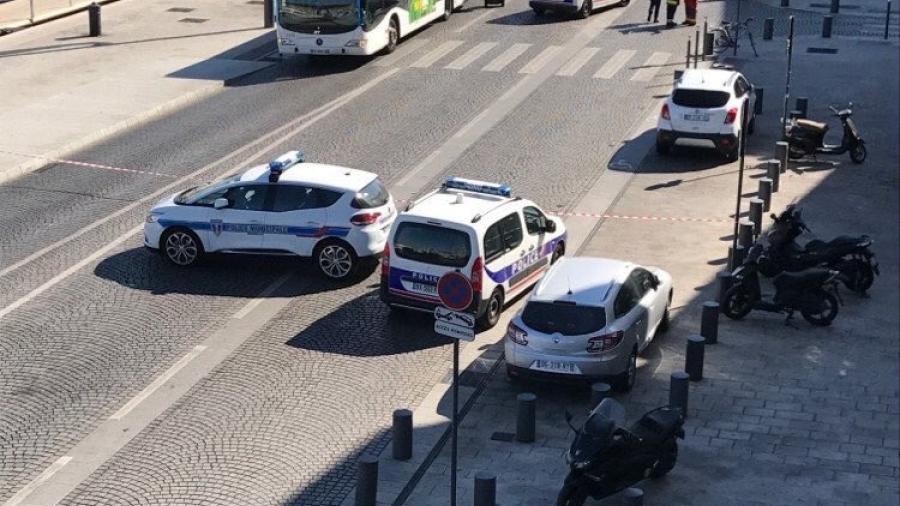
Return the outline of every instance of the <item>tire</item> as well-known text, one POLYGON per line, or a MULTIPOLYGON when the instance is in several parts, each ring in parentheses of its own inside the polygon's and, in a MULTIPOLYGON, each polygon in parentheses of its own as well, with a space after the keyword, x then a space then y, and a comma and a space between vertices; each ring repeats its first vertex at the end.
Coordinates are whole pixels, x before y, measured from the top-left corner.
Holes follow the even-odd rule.
POLYGON ((738 160, 740 155, 741 145, 741 132, 739 131, 737 135, 737 139, 735 147, 733 149, 726 153, 726 157, 729 162, 734 162, 738 160))
POLYGON ((593 7, 592 0, 583 0, 582 5, 577 14, 577 18, 584 19, 589 18, 593 11, 593 7))
POLYGON ((450 19, 453 9, 453 0, 445 0, 445 11, 442 17, 443 22, 444 21, 448 21, 450 19))
POLYGON ((801 314, 806 321, 815 326, 829 326, 838 313, 838 300, 834 295, 818 288, 811 295, 810 299, 814 299, 804 305, 801 309, 801 314))
POLYGON ((196 234, 188 229, 179 227, 166 230, 160 240, 160 252, 165 259, 171 264, 180 267, 188 267, 196 265, 201 259, 205 253, 202 243, 196 234))
POLYGON ((629 392, 634 386, 636 379, 636 370, 637 348, 635 347, 629 357, 625 372, 616 377, 613 387, 619 392, 629 392))
POLYGON ((495 327, 499 321, 503 309, 504 297, 502 290, 498 288, 493 291, 491 295, 484 313, 478 320, 478 325, 482 330, 486 330, 495 327))
POLYGON ((850 150, 850 157, 853 162, 857 164, 862 164, 865 160, 867 156, 867 151, 864 142, 860 142, 850 150))
POLYGON ((551 265, 556 263, 565 253, 565 248, 564 243, 559 243, 557 245, 552 253, 550 261, 551 265))
POLYGON ((669 330, 671 325, 669 308, 671 303, 672 293, 670 292, 664 314, 657 328, 656 334, 665 333, 669 330))
POLYGON ((388 34, 388 43, 383 50, 382 54, 386 55, 394 52, 399 42, 400 36, 399 24, 396 17, 392 16, 389 23, 388 34))
POLYGON ((660 142, 658 139, 656 142, 656 150, 658 154, 664 156, 670 154, 672 147, 672 143, 660 142))
POLYGON ((319 243, 314 250, 313 258, 320 273, 326 278, 335 281, 345 281, 353 278, 357 272, 359 267, 359 260, 355 252, 351 246, 343 241, 331 240, 319 243))
POLYGON ((742 319, 749 314, 753 307, 753 302, 746 291, 742 286, 738 285, 730 288, 725 294, 721 308, 722 312, 729 318, 734 320, 738 320, 742 319))
POLYGON ((861 260, 856 260, 856 270, 854 280, 852 284, 849 288, 860 295, 864 295, 867 290, 870 289, 874 282, 874 271, 869 263, 861 260))
POLYGON ((589 494, 587 492, 583 487, 579 487, 574 483, 569 483, 569 478, 567 478, 566 482, 559 493, 556 504, 558 506, 583 506, 585 503, 589 494))
POLYGON ((665 441, 662 448, 662 454, 656 466, 651 470, 650 477, 656 479, 663 477, 671 471, 676 465, 678 454, 678 448, 677 441, 674 436, 673 437, 665 441))

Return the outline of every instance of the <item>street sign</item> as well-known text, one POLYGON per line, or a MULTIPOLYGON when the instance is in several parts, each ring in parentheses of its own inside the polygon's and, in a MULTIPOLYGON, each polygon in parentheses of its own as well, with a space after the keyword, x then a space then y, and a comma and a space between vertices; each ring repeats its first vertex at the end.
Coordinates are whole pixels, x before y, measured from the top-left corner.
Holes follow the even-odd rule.
POLYGON ((473 290, 469 279, 461 273, 455 271, 451 271, 441 276, 438 281, 437 286, 437 293, 443 305, 452 310, 459 311, 467 309, 470 305, 473 299, 473 290))
POLYGON ((448 309, 440 306, 436 306, 434 312, 434 316, 436 320, 441 320, 447 323, 465 327, 471 329, 475 327, 475 318, 472 314, 454 311, 448 309))
POLYGON ((473 341, 475 336, 474 328, 475 324, 475 319, 473 315, 454 311, 439 306, 434 309, 435 320, 434 331, 439 334, 460 340, 469 341, 473 341))

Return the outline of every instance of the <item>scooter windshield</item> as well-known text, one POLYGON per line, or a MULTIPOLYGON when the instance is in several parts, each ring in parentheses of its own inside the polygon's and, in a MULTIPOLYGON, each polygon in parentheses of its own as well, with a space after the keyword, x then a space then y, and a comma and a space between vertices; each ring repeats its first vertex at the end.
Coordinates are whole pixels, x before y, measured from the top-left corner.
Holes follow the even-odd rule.
POLYGON ((624 424, 625 412, 624 407, 616 401, 608 398, 604 400, 591 412, 573 446, 577 455, 584 456, 592 455, 608 446, 612 441, 616 429, 624 424))

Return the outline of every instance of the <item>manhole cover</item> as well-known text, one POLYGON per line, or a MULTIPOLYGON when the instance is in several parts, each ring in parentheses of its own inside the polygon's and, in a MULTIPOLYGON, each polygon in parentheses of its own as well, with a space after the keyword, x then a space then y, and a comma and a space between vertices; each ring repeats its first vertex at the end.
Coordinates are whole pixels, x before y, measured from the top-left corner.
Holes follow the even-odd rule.
POLYGON ((199 18, 184 18, 179 20, 179 22, 190 23, 197 23, 197 24, 206 22, 209 19, 199 18))
POLYGON ((186 13, 195 10, 194 8, 178 7, 175 7, 167 9, 167 12, 171 12, 186 13))
POLYGON ((810 47, 806 49, 808 53, 825 54, 836 54, 839 50, 835 48, 824 48, 810 47))

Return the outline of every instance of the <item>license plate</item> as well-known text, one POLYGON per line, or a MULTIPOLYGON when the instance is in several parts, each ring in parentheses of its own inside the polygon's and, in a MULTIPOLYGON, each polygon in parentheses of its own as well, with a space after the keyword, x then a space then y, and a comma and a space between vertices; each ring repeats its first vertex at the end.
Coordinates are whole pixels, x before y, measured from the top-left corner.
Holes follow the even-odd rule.
POLYGON ((709 114, 684 114, 684 119, 687 121, 698 121, 709 122, 709 114))
POLYGON ((320 54, 325 55, 330 54, 330 50, 326 49, 310 49, 310 53, 313 54, 320 54))
POLYGON ((435 296, 437 296, 437 290, 436 285, 426 284, 427 283, 411 282, 411 290, 415 292, 435 296))
POLYGON ((535 360, 532 365, 531 369, 564 374, 580 374, 580 370, 575 363, 559 361, 535 360))

